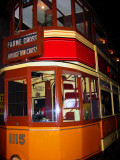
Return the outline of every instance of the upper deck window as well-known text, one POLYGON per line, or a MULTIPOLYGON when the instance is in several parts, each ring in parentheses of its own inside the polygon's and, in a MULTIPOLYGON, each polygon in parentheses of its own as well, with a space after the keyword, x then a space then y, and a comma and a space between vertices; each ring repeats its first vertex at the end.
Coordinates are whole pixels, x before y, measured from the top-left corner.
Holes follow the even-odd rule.
POLYGON ((19 29, 19 3, 17 3, 15 7, 15 13, 14 17, 15 23, 15 31, 18 31, 19 29))
POLYGON ((76 25, 76 29, 86 36, 88 39, 92 41, 93 39, 93 34, 92 19, 92 15, 90 11, 87 7, 88 6, 85 6, 82 4, 83 3, 77 0, 75 3, 75 11, 76 25))
POLYGON ((52 0, 37 0, 37 25, 40 26, 52 26, 53 25, 52 18, 52 0))
POLYGON ((57 3, 57 25, 63 27, 72 27, 72 20, 71 5, 71 0, 66 0, 64 3, 64 0, 58 0, 56 1, 57 3))
POLYGON ((22 29, 25 30, 33 27, 33 10, 32 12, 33 8, 33 4, 31 3, 27 3, 29 2, 33 2, 30 0, 25 0, 27 1, 23 0, 22 9, 22 29))

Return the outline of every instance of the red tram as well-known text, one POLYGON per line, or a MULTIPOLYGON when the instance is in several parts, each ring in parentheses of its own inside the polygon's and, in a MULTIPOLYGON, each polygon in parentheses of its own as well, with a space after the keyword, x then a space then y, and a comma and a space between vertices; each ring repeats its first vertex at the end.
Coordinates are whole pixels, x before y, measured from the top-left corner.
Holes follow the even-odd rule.
POLYGON ((59 0, 10 0, 8 7, 11 15, 10 28, 10 36, 5 38, 3 42, 3 66, 0 70, 0 158, 8 160, 73 160, 88 159, 100 154, 120 137, 120 106, 119 101, 120 97, 119 74, 117 68, 110 59, 106 36, 100 27, 91 7, 83 0, 59 0))

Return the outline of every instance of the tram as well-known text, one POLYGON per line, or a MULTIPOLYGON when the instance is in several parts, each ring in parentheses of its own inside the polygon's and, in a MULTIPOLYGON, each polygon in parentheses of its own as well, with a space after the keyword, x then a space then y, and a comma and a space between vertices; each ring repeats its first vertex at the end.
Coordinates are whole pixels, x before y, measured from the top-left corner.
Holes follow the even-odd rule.
POLYGON ((91 7, 83 0, 10 0, 8 6, 10 14, 10 35, 3 40, 2 66, 0 70, 0 155, 1 159, 10 160, 83 160, 91 158, 96 159, 112 144, 120 137, 120 83, 118 70, 114 63, 110 58, 110 52, 105 32, 101 28, 98 20, 91 7))

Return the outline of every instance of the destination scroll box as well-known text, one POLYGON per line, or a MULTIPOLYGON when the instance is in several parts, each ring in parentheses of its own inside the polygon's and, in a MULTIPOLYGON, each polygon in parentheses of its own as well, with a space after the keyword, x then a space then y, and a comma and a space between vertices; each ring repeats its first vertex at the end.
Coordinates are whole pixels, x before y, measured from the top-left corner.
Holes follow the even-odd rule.
POLYGON ((23 61, 27 59, 34 59, 35 57, 39 57, 43 56, 44 52, 44 37, 43 28, 39 27, 35 27, 35 28, 24 31, 16 35, 13 35, 8 37, 3 40, 3 64, 17 63, 18 62, 23 61))

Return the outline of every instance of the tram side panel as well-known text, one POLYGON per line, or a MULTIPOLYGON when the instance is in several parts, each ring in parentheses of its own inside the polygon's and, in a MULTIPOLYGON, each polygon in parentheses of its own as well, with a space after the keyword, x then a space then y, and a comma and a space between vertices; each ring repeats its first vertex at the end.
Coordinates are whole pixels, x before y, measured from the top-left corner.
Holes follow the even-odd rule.
POLYGON ((29 160, 35 160, 33 159, 39 160, 37 159, 46 160, 61 160, 60 157, 60 138, 59 129, 51 128, 31 128, 29 132, 29 160))
POLYGON ((116 125, 118 138, 120 138, 120 115, 117 115, 116 118, 116 125))
POLYGON ((100 152, 101 152, 101 148, 100 133, 100 127, 99 122, 97 123, 86 125, 81 126, 74 128, 67 128, 61 131, 60 137, 61 141, 61 159, 63 160, 70 159, 68 160, 81 159, 85 159, 91 156, 92 155, 96 154, 100 152))
POLYGON ((18 155, 21 159, 22 160, 28 160, 29 158, 29 140, 30 142, 28 128, 22 127, 7 127, 6 133, 7 135, 7 140, 6 138, 7 143, 6 150, 6 159, 10 159, 13 155, 18 155))
POLYGON ((0 159, 2 157, 6 157, 6 129, 2 126, 0 126, 0 159))
POLYGON ((115 117, 109 117, 107 118, 106 118, 102 120, 101 121, 101 141, 102 151, 103 151, 108 147, 114 142, 117 140, 116 124, 116 122, 115 117))

